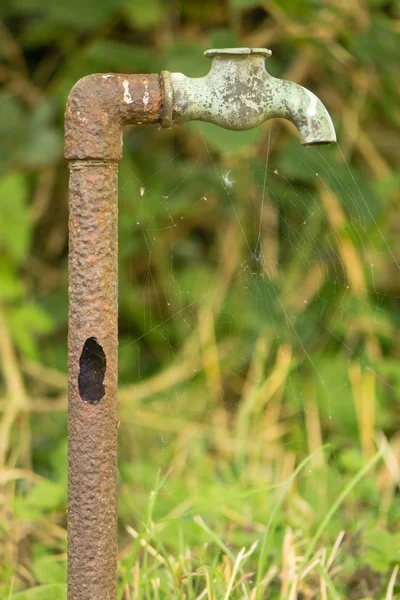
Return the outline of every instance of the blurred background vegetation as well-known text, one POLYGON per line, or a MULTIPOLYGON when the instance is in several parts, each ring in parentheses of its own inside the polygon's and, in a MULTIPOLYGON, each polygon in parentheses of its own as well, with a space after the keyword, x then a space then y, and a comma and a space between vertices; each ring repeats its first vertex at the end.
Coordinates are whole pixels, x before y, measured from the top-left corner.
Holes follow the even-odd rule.
POLYGON ((66 564, 66 439, 68 171, 63 156, 63 114, 69 90, 80 77, 95 72, 157 73, 164 69, 201 77, 210 67, 202 52, 209 47, 272 47, 267 69, 274 75, 301 83, 320 96, 334 119, 340 146, 301 149, 293 125, 278 119, 250 132, 236 133, 197 123, 163 132, 154 126, 127 131, 120 169, 120 396, 119 511, 120 535, 119 598, 299 598, 400 598, 396 582, 399 547, 400 372, 399 365, 400 232, 399 179, 399 56, 400 6, 399 0, 269 0, 203 0, 2 0, 0 7, 0 425, 0 598, 65 598, 66 564))

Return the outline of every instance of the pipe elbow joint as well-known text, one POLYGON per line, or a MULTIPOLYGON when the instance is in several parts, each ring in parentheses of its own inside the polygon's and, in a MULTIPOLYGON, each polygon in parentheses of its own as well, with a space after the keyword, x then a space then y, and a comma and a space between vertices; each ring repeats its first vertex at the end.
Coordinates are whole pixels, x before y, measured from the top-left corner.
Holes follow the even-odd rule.
POLYGON ((69 160, 82 159, 105 160, 120 160, 122 153, 122 133, 124 125, 133 124, 145 124, 159 122, 162 116, 163 98, 163 92, 159 75, 92 74, 85 77, 78 81, 71 91, 68 98, 65 115, 65 157, 69 160))

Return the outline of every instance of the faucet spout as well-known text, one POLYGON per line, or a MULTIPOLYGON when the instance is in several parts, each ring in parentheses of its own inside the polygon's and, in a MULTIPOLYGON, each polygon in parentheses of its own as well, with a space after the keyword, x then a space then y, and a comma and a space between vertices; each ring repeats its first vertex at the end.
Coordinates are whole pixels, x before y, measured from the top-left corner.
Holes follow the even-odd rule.
POLYGON ((278 78, 269 77, 271 84, 270 88, 271 100, 270 107, 271 113, 267 118, 277 117, 286 119, 292 122, 296 127, 299 133, 301 145, 309 145, 328 144, 336 142, 336 135, 334 126, 329 113, 322 102, 316 95, 306 88, 293 82, 277 79, 278 78))
POLYGON ((265 58, 271 55, 271 50, 256 48, 237 48, 237 49, 206 50, 205 55, 212 58, 212 67, 208 74, 201 78, 191 78, 179 73, 163 72, 165 99, 163 126, 167 127, 193 120, 210 122, 231 130, 246 130, 257 126, 269 119, 277 117, 288 119, 298 128, 301 145, 326 144, 336 141, 335 129, 328 112, 320 100, 312 92, 297 84, 272 77, 265 68, 265 58))

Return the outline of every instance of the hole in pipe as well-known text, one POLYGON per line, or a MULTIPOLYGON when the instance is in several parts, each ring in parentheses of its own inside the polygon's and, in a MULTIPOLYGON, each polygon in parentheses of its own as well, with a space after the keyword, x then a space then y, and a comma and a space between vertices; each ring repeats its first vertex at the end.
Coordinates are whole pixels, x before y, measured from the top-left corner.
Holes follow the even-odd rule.
POLYGON ((81 399, 91 404, 98 404, 103 398, 105 393, 104 378, 106 370, 106 358, 102 347, 95 337, 90 337, 85 341, 80 358, 80 370, 78 378, 78 388, 81 399))

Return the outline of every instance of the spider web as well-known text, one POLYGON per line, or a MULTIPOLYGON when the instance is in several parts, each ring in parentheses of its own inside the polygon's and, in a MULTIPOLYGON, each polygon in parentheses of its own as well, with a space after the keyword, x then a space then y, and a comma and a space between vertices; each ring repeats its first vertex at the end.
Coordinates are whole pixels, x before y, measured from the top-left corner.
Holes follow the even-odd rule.
MULTIPOLYGON (((384 408, 396 395, 396 383, 381 366, 384 353, 390 353, 390 339, 394 330, 387 311, 400 297, 391 291, 385 272, 396 275, 400 265, 383 226, 379 201, 362 175, 347 160, 339 146, 302 148, 296 140, 281 149, 282 131, 271 123, 256 148, 225 156, 218 152, 199 124, 185 137, 172 140, 175 151, 155 165, 150 161, 137 169, 131 158, 123 164, 120 191, 122 228, 127 247, 121 263, 128 284, 124 313, 127 326, 120 336, 120 351, 127 384, 125 415, 131 444, 144 443, 144 451, 132 450, 133 455, 146 454, 146 443, 155 443, 150 460, 157 462, 164 475, 162 494, 171 500, 168 519, 185 504, 185 491, 178 497, 176 484, 169 484, 168 476, 186 473, 185 460, 193 466, 198 448, 191 451, 191 440, 202 427, 203 452, 225 465, 232 455, 235 467, 250 471, 254 450, 250 450, 253 432, 268 449, 260 449, 259 458, 279 441, 280 448, 301 457, 330 441, 329 459, 337 476, 332 488, 339 493, 346 479, 342 478, 341 449, 359 443, 366 459, 380 442, 374 432, 385 425, 385 415, 376 417, 380 402, 384 408), (217 442, 207 423, 220 416, 222 407, 227 421, 220 429, 235 447, 224 450, 224 439, 217 442), (278 411, 274 424, 289 433, 262 432, 270 409, 278 411), (135 411, 143 412, 144 418, 136 420, 135 411), (364 422, 373 413, 373 425, 364 422), (143 427, 152 434, 139 434, 143 427)), ((281 484, 290 472, 275 457, 264 485, 281 484)), ((326 460, 314 461, 304 476, 314 486, 314 471, 326 460)), ((376 499, 371 505, 383 511, 376 499)), ((200 466, 195 476, 203 478, 200 466)), ((190 506, 189 513, 202 508, 190 506)))

